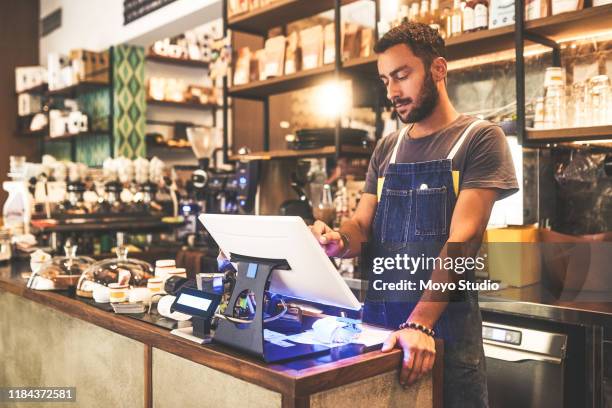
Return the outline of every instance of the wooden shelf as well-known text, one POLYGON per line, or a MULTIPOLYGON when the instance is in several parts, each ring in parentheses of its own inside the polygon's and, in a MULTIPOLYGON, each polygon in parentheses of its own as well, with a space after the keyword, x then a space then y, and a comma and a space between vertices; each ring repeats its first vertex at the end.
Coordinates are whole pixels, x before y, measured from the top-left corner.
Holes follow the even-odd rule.
POLYGON ((302 71, 293 74, 261 81, 257 81, 242 85, 234 86, 229 89, 229 96, 254 99, 261 99, 271 95, 292 91, 316 85, 324 80, 333 76, 334 68, 333 63, 316 68, 302 71))
POLYGON ((168 57, 157 55, 147 55, 146 58, 147 61, 172 65, 189 67, 206 69, 209 67, 209 63, 204 61, 195 60, 187 59, 183 59, 168 57))
POLYGON ((158 149, 179 150, 192 150, 192 148, 191 144, 187 145, 170 145, 166 143, 159 143, 154 140, 151 140, 154 138, 147 138, 146 142, 147 148, 158 149))
POLYGON ((20 135, 26 137, 38 137, 48 135, 48 126, 44 128, 36 131, 27 130, 23 130, 17 133, 20 135))
POLYGON ((542 142, 581 141, 603 139, 612 139, 612 125, 605 126, 581 127, 576 128, 554 129, 526 129, 526 137, 527 141, 542 142))
POLYGON ((586 37, 598 34, 604 32, 612 32, 612 4, 594 7, 590 7, 577 11, 564 13, 544 18, 526 22, 525 26, 527 31, 548 37, 556 41, 570 39, 578 37, 586 37))
MULTIPOLYGON (((334 9, 334 0, 278 0, 269 5, 252 11, 235 15, 228 18, 228 28, 234 30, 257 34, 265 36, 271 28, 282 26, 298 20, 310 17, 319 13, 334 9)), ((343 5, 358 1, 356 0, 342 0, 343 5)))
POLYGON ((445 40, 448 60, 455 60, 483 55, 515 48, 514 37, 514 25, 466 33, 445 40))
POLYGON ((86 132, 82 132, 75 134, 66 134, 59 136, 54 137, 46 136, 44 139, 45 142, 48 142, 62 140, 68 140, 73 139, 79 137, 84 137, 92 135, 106 135, 110 133, 102 131, 98 132, 92 131, 88 131, 86 132))
POLYGON ((186 109, 213 110, 219 107, 215 104, 204 104, 192 102, 183 102, 167 101, 163 101, 152 99, 147 99, 147 105, 155 106, 168 107, 181 108, 186 109))
MULTIPOLYGON (((463 34, 459 36, 450 38, 446 40, 447 60, 452 60, 473 57, 490 53, 502 51, 514 48, 514 42, 513 35, 515 26, 511 26, 463 34)), ((352 74, 363 74, 371 76, 374 80, 378 76, 377 65, 377 57, 375 54, 367 57, 357 58, 343 62, 343 71, 352 74)))
POLYGON ((82 217, 73 219, 68 223, 64 222, 50 225, 45 223, 46 220, 33 220, 31 224, 36 233, 49 232, 102 232, 107 231, 112 232, 116 231, 135 232, 166 230, 170 229, 177 225, 168 223, 161 221, 160 217, 145 216, 121 219, 104 218, 98 219, 92 219, 86 215, 82 217))
POLYGON ((110 88, 110 83, 106 82, 92 81, 84 81, 64 88, 53 90, 48 91, 47 95, 52 96, 75 97, 82 93, 106 88, 110 88))
MULTIPOLYGON (((234 154, 229 157, 230 160, 267 160, 289 158, 300 158, 317 157, 334 156, 336 151, 335 146, 326 146, 326 147, 315 149, 293 150, 292 149, 264 151, 260 152, 253 152, 249 154, 243 155, 234 154)), ((344 145, 342 148, 342 156, 356 156, 369 157, 373 151, 373 147, 365 147, 350 145, 344 145)))
POLYGON ((47 83, 43 83, 43 84, 18 92, 17 91, 17 95, 22 94, 30 94, 41 95, 46 93, 48 89, 47 83))

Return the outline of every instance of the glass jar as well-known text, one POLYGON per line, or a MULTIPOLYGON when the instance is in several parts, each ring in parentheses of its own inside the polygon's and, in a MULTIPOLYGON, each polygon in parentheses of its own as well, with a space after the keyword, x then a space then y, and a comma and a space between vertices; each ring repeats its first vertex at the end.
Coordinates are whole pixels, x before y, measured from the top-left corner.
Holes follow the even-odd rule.
POLYGON ((544 87, 547 89, 553 86, 565 86, 565 69, 561 67, 547 67, 545 73, 544 87))
POLYGON ((545 99, 545 128, 562 128, 566 126, 566 108, 565 87, 560 85, 552 85, 547 88, 545 99))
POLYGON ((148 279, 154 276, 154 271, 152 266, 147 262, 138 259, 128 258, 128 249, 125 247, 118 247, 116 251, 117 257, 99 261, 89 267, 81 276, 77 285, 77 296, 92 298, 95 288, 101 285, 108 287, 109 284, 114 283, 121 285, 128 285, 130 289, 137 287, 146 288, 148 279))
POLYGON ((60 256, 54 257, 43 263, 38 270, 33 270, 27 285, 30 288, 37 290, 65 290, 74 288, 85 270, 95 263, 95 260, 89 257, 76 255, 78 245, 72 245, 69 240, 64 247, 65 256, 60 256))
POLYGON ((10 230, 6 228, 0 228, 0 261, 7 261, 11 259, 12 255, 12 241, 11 237, 10 230))
POLYGON ((544 98, 539 96, 536 100, 534 111, 534 129, 541 129, 545 128, 545 115, 544 98))
POLYGON ((587 87, 585 82, 577 82, 572 85, 571 94, 568 105, 568 112, 570 116, 570 126, 575 127, 580 127, 589 126, 590 121, 588 117, 587 102, 587 87))
POLYGON ((597 75, 599 76, 592 77, 589 82, 589 106, 592 126, 596 126, 605 125, 611 122, 610 114, 612 113, 610 106, 612 101, 610 95, 610 82, 607 75, 597 75))

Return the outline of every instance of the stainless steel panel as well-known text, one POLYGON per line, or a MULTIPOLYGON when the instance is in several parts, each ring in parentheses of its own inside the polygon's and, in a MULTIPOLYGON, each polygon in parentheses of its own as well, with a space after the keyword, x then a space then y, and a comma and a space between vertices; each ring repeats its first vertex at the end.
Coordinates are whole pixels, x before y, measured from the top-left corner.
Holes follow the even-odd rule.
POLYGON ((490 339, 483 339, 484 343, 522 351, 534 353, 552 357, 558 359, 564 358, 567 345, 567 336, 563 334, 546 332, 499 324, 495 323, 483 322, 483 335, 488 328, 507 330, 515 332, 520 332, 520 344, 516 345, 490 339))

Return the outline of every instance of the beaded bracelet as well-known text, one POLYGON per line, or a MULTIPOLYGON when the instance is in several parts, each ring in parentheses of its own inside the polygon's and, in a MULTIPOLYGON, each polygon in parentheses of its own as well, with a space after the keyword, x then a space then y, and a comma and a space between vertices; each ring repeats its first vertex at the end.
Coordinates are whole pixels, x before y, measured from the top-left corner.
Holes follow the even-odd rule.
POLYGON ((418 330, 432 337, 434 337, 435 333, 435 331, 429 328, 418 323, 412 322, 408 321, 410 322, 404 322, 399 325, 399 329, 404 329, 409 328, 418 330))

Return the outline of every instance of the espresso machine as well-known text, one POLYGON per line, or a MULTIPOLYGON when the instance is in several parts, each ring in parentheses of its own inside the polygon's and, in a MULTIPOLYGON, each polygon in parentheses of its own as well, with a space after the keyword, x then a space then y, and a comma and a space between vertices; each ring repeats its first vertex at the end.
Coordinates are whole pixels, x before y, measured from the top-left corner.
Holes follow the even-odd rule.
POLYGON ((237 184, 236 199, 237 200, 239 213, 244 214, 254 214, 257 191, 259 181, 260 165, 259 161, 239 161, 236 167, 236 176, 235 176, 237 184))

